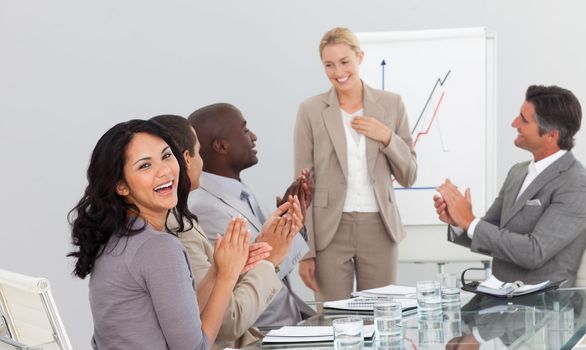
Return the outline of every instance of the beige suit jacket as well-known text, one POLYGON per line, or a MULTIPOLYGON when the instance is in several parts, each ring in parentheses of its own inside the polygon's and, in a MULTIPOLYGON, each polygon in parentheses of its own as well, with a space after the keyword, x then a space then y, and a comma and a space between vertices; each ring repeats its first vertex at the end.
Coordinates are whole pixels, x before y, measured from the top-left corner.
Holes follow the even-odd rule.
MULTIPOLYGON (((315 189, 312 204, 307 213, 306 224, 308 232, 310 251, 304 258, 315 257, 316 252, 325 249, 332 240, 340 222, 347 190, 348 169, 346 140, 340 108, 335 89, 331 88, 328 92, 310 98, 302 103, 299 108, 294 133, 294 152, 295 174, 308 167, 314 175, 315 189)), ((393 241, 398 242, 404 238, 405 233, 395 201, 393 178, 403 186, 410 186, 416 181, 417 163, 405 108, 399 95, 389 92, 373 89, 364 83, 363 102, 363 115, 373 117, 390 127, 393 133, 388 147, 366 137, 366 151, 368 172, 383 221, 389 235, 393 241)))
MULTIPOLYGON (((258 266, 240 277, 233 291, 216 340, 215 348, 235 347, 240 348, 261 338, 261 333, 253 326, 258 318, 265 310, 283 286, 281 281, 276 274, 272 265, 267 262, 262 262, 258 266)), ((193 275, 196 281, 196 285, 202 280, 213 263, 213 255, 214 249, 200 226, 196 223, 192 229, 187 231, 178 233, 178 237, 186 250, 189 257, 193 275)), ((173 215, 169 215, 168 226, 172 230, 178 227, 173 215)))

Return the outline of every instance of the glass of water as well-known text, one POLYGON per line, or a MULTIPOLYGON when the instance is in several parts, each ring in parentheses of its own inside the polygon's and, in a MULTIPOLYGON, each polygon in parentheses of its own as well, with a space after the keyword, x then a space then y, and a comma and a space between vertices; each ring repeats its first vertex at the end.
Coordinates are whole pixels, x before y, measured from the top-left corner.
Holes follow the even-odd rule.
POLYGON ((402 337, 402 303, 385 301, 376 303, 373 307, 374 313, 375 330, 377 339, 381 339, 389 337, 402 337))
POLYGON ((361 318, 353 317, 344 318, 336 319, 332 322, 334 334, 334 348, 337 350, 355 350, 364 348, 363 325, 363 321, 361 318))
POLYGON ((442 312, 440 283, 437 281, 418 281, 416 285, 417 296, 418 312, 419 317, 424 319, 430 317, 434 318, 440 316, 442 312))
POLYGON ((380 350, 402 349, 402 304, 398 302, 383 301, 374 304, 373 309, 374 313, 375 331, 374 347, 380 350))
POLYGON ((460 305, 460 282, 459 275, 454 273, 441 273, 436 275, 436 279, 440 282, 441 292, 442 306, 446 309, 459 309, 460 305))

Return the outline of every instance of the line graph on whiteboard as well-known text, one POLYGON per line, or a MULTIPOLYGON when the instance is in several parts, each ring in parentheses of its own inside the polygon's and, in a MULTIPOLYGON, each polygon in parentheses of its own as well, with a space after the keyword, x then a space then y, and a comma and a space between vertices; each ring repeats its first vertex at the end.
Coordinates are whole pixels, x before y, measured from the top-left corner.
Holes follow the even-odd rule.
MULTIPOLYGON (((437 151, 446 153, 450 151, 449 142, 442 134, 442 118, 440 118, 440 107, 446 93, 444 86, 452 70, 448 69, 446 74, 442 77, 438 77, 435 81, 430 91, 420 112, 414 122, 412 128, 411 133, 415 150, 417 151, 419 141, 426 142, 425 138, 431 133, 432 126, 439 139, 439 143, 437 151)), ((414 186, 407 188, 401 187, 398 183, 395 187, 396 190, 435 190, 435 186, 414 186)), ((385 82, 384 70, 386 63, 385 59, 381 63, 382 70, 381 89, 384 90, 385 82)))
POLYGON ((439 118, 436 120, 439 108, 445 94, 445 91, 441 91, 438 102, 436 103, 431 116, 431 120, 427 123, 427 117, 429 114, 430 108, 433 104, 431 102, 435 95, 437 88, 444 85, 451 71, 450 69, 448 71, 443 79, 438 78, 417 120, 414 125, 411 133, 414 138, 414 146, 416 147, 420 137, 428 134, 434 122, 434 120, 439 134, 442 147, 442 151, 446 152, 449 151, 441 135, 441 131, 439 118), (423 130, 419 131, 418 128, 419 124, 426 125, 423 130))
MULTIPOLYGON (((452 70, 448 70, 443 79, 438 77, 435 82, 412 128, 411 133, 415 150, 417 151, 417 145, 421 139, 430 134, 432 126, 440 139, 439 151, 444 152, 449 152, 449 146, 447 145, 447 141, 442 135, 441 126, 442 122, 440 117, 438 116, 440 107, 445 95, 444 85, 452 70)), ((422 185, 406 188, 399 186, 394 187, 397 190, 435 190, 435 186, 428 186, 422 185)), ((384 73, 382 79, 382 90, 384 90, 384 73)))
POLYGON ((470 187, 473 195, 473 207, 484 208, 484 179, 486 136, 484 125, 486 116, 485 99, 486 79, 484 43, 483 39, 473 40, 474 38, 436 40, 438 38, 410 40, 390 38, 386 39, 366 40, 358 36, 365 56, 359 70, 362 80, 372 87, 399 94, 402 98, 409 121, 412 140, 417 156, 418 169, 416 182, 410 187, 406 188, 394 181, 395 195, 404 224, 438 224, 432 200, 436 187, 448 178, 462 188, 470 187))

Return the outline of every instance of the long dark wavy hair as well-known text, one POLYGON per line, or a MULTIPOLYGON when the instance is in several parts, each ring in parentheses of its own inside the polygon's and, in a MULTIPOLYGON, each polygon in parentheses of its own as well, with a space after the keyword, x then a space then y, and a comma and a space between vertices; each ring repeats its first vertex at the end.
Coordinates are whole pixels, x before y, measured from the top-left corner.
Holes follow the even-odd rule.
POLYGON ((73 274, 83 279, 92 271, 95 261, 103 252, 107 243, 113 235, 119 237, 130 236, 141 232, 146 228, 146 223, 138 228, 133 228, 140 215, 140 209, 135 205, 127 202, 115 191, 117 183, 124 180, 123 170, 126 159, 126 148, 136 133, 147 133, 161 138, 168 144, 179 164, 180 171, 177 191, 178 195, 178 202, 175 208, 175 214, 178 219, 179 230, 183 231, 185 222, 192 224, 196 217, 189 211, 187 201, 190 188, 190 181, 186 171, 186 167, 184 157, 173 141, 167 130, 158 122, 145 120, 131 120, 116 125, 107 131, 98 141, 93 151, 87 173, 88 184, 83 196, 76 206, 69 212, 68 218, 72 228, 72 243, 77 249, 71 252, 66 256, 77 258, 73 274))

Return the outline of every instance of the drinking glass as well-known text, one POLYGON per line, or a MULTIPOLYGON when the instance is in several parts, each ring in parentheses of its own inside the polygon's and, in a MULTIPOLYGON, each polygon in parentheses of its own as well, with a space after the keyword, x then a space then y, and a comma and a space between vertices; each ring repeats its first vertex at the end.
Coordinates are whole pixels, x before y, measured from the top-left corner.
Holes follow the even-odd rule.
POLYGON ((337 350, 352 350, 363 349, 364 345, 363 328, 363 321, 361 318, 352 317, 336 319, 332 322, 334 334, 334 348, 337 350))
POLYGON ((373 305, 374 313, 375 330, 377 339, 381 339, 389 337, 402 337, 402 304, 399 302, 390 302, 386 301, 377 303, 373 305))
POLYGON ((439 273, 436 277, 440 284, 441 291, 442 307, 449 309, 453 308, 458 310, 460 306, 460 279, 458 274, 452 273, 439 273))
POLYGON ((416 285, 417 297, 418 310, 418 314, 420 318, 425 318, 441 316, 442 311, 441 298, 441 294, 440 283, 437 281, 418 281, 416 285))

